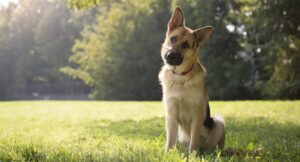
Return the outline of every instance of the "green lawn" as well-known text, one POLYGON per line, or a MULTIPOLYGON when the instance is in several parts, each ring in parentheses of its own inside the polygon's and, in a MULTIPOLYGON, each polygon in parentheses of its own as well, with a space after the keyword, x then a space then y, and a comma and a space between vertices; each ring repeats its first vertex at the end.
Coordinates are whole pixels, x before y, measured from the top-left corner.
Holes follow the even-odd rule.
MULTIPOLYGON (((153 162, 168 161, 186 161, 185 147, 179 146, 166 154, 163 151, 165 141, 164 114, 163 105, 159 102, 91 102, 69 101, 30 101, 26 102, 0 102, 0 161, 114 161, 149 161, 153 162)), ((211 161, 215 160, 224 161, 300 161, 300 101, 237 101, 235 102, 211 102, 212 114, 219 114, 225 117, 227 133, 226 145, 223 151, 217 150, 211 153, 202 155, 189 155, 189 161, 211 161)))

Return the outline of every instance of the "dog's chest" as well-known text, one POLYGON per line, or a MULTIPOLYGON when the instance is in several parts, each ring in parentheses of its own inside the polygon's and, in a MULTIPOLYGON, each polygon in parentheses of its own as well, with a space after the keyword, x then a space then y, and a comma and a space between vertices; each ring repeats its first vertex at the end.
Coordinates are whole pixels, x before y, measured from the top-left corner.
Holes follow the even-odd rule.
POLYGON ((163 87, 163 99, 167 113, 167 114, 177 118, 180 124, 185 124, 189 125, 189 124, 193 117, 201 118, 203 113, 203 104, 207 96, 205 91, 204 84, 204 74, 199 72, 194 74, 187 77, 179 77, 172 74, 174 73, 164 70, 160 73, 159 77, 163 87))
POLYGON ((176 88, 178 87, 172 87, 167 90, 165 95, 168 99, 172 100, 172 98, 177 100, 179 101, 181 106, 188 107, 193 107, 199 105, 200 99, 203 95, 199 86, 194 86, 192 87, 182 87, 176 88))
POLYGON ((193 117, 194 116, 200 113, 201 113, 201 99, 204 95, 201 90, 200 85, 197 86, 195 85, 191 87, 181 87, 175 88, 177 87, 172 87, 165 91, 166 102, 168 105, 167 107, 171 113, 172 112, 174 115, 176 114, 177 119, 179 123, 185 127, 188 127, 193 117))
POLYGON ((190 125, 192 118, 199 108, 199 100, 197 97, 193 96, 182 96, 178 98, 179 103, 176 112, 177 110, 177 119, 179 123, 180 124, 184 127, 186 128, 190 125))
POLYGON ((185 111, 185 109, 193 109, 197 108, 200 104, 201 100, 202 97, 202 100, 205 96, 203 78, 199 75, 197 77, 197 75, 187 80, 181 79, 181 80, 174 78, 168 83, 170 84, 164 84, 163 89, 163 94, 165 99, 170 100, 167 102, 179 102, 176 104, 181 109, 179 110, 184 109, 183 111, 185 111))

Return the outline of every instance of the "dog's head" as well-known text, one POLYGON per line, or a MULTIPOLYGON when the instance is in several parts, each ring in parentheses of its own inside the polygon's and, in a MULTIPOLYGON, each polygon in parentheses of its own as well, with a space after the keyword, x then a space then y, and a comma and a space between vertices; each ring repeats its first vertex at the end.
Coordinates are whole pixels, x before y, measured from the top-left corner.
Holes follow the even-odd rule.
POLYGON ((185 25, 185 20, 183 12, 180 7, 176 7, 175 11, 174 11, 170 20, 169 21, 165 41, 164 41, 161 53, 162 58, 167 66, 172 67, 179 67, 181 66, 186 67, 191 64, 198 60, 198 49, 205 41, 209 37, 212 32, 213 28, 209 26, 205 27, 195 30, 188 29, 185 25))

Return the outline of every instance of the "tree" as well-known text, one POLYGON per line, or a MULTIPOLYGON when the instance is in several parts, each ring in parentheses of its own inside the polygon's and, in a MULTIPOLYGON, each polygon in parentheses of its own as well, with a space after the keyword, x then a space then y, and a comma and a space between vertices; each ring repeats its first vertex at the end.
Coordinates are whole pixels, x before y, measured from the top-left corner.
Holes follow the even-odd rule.
POLYGON ((299 40, 300 32, 298 19, 300 18, 300 3, 296 0, 274 0, 276 1, 267 0, 263 1, 251 0, 244 1, 240 0, 236 0, 234 4, 235 13, 234 17, 240 22, 241 26, 245 27, 244 32, 247 34, 240 41, 244 49, 248 49, 251 53, 254 61, 255 78, 255 82, 253 86, 256 90, 259 90, 262 96, 268 98, 289 98, 291 99, 300 97, 300 77, 299 64, 298 64, 300 56, 299 45, 299 40))
POLYGON ((77 92, 82 94, 86 94, 88 89, 81 81, 72 79, 59 72, 59 68, 68 64, 68 58, 71 54, 71 49, 74 39, 78 37, 83 25, 74 13, 66 7, 66 1, 55 2, 51 1, 27 0, 29 1, 21 1, 16 4, 11 4, 7 7, 1 8, 0 23, 0 73, 1 77, 0 84, 0 100, 15 99, 24 99, 41 98, 46 95, 60 95, 73 94, 77 92))
POLYGON ((9 33, 9 24, 13 10, 15 10, 16 6, 11 4, 4 10, 5 9, 0 10, 0 72, 1 76, 0 83, 0 90, 1 88, 0 95, 0 100, 3 99, 9 99, 9 96, 11 96, 13 87, 12 85, 15 72, 16 68, 14 61, 16 58, 16 56, 9 52, 9 44, 11 35, 9 33))
POLYGON ((45 12, 45 13, 40 19, 35 29, 34 33, 34 37, 35 45, 33 49, 34 55, 38 59, 39 65, 38 64, 39 70, 34 79, 36 85, 35 89, 36 93, 45 95, 54 94, 58 95, 69 94, 75 95, 77 93, 85 93, 86 89, 83 87, 82 83, 78 80, 73 80, 59 71, 60 68, 68 64, 68 57, 72 54, 71 49, 74 42, 74 39, 78 37, 82 26, 75 21, 77 21, 72 14, 72 13, 65 5, 62 1, 61 3, 52 3, 53 7, 49 7, 45 12))
POLYGON ((215 0, 208 2, 204 0, 200 0, 196 1, 192 0, 187 0, 183 1, 175 1, 173 5, 181 5, 185 13, 187 26, 190 26, 194 29, 209 25, 214 27, 214 32, 207 42, 200 51, 200 55, 202 62, 206 68, 208 73, 206 83, 211 99, 221 99, 225 100, 232 99, 242 99, 251 98, 252 96, 251 92, 247 86, 249 84, 250 76, 249 61, 241 56, 243 49, 238 41, 240 37, 238 33, 232 32, 227 29, 227 25, 234 22, 229 16, 231 11, 230 4, 229 2, 221 0, 215 0))
POLYGON ((82 34, 83 38, 77 41, 74 46, 74 54, 70 59, 79 65, 75 68, 68 67, 62 70, 71 76, 83 79, 86 83, 93 86, 93 93, 96 98, 103 99, 117 99, 122 100, 126 99, 149 100, 157 99, 161 98, 160 89, 157 77, 161 62, 160 54, 160 44, 163 40, 165 33, 167 23, 170 16, 170 11, 164 9, 169 7, 169 2, 165 1, 162 2, 153 0, 141 1, 132 1, 124 3, 117 3, 111 4, 111 8, 109 12, 105 11, 99 16, 93 25, 86 27, 82 34))
POLYGON ((5 83, 2 84, 4 91, 10 92, 3 95, 2 99, 8 99, 17 98, 25 94, 32 94, 28 87, 32 83, 30 79, 36 68, 34 68, 34 59, 30 53, 32 47, 34 43, 33 40, 33 30, 37 22, 36 18, 40 13, 37 12, 38 9, 43 9, 43 4, 47 2, 42 2, 31 0, 26 2, 22 1, 17 4, 11 4, 6 8, 2 8, 1 12, 7 12, 2 16, 5 20, 5 32, 4 43, 1 48, 3 53, 2 54, 4 60, 6 60, 9 68, 3 67, 1 74, 5 76, 9 84, 5 83), (29 4, 33 5, 32 11, 27 8, 29 4))

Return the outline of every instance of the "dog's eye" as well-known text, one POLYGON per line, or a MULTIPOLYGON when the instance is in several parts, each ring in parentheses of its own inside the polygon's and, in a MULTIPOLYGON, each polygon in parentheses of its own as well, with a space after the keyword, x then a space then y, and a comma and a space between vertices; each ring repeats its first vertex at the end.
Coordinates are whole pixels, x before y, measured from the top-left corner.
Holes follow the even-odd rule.
POLYGON ((181 47, 184 49, 187 48, 189 48, 189 45, 187 41, 184 41, 186 42, 182 43, 181 47))
POLYGON ((177 37, 176 36, 172 36, 171 38, 170 36, 170 42, 173 44, 175 44, 177 40, 177 37))

